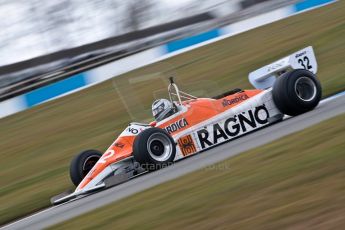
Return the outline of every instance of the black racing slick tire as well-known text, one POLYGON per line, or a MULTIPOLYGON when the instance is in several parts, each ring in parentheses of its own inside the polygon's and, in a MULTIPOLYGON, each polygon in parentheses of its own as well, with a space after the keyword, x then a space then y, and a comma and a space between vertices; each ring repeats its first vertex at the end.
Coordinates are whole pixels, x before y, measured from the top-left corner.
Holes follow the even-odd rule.
POLYGON ((294 116, 307 112, 315 108, 318 104, 321 98, 322 92, 320 83, 316 76, 312 72, 302 69, 297 69, 283 74, 282 76, 278 77, 273 86, 272 93, 273 100, 276 106, 282 113, 287 115, 294 116))
POLYGON ((143 168, 149 171, 153 171, 164 167, 169 165, 173 163, 176 153, 176 145, 173 139, 165 130, 158 128, 150 128, 143 131, 138 135, 134 141, 133 148, 133 152, 134 160, 138 162, 141 166, 143 168))
POLYGON ((76 186, 80 185, 79 184, 100 158, 102 155, 102 153, 96 150, 87 150, 82 152, 75 156, 71 162, 70 167, 70 176, 72 183, 76 186))

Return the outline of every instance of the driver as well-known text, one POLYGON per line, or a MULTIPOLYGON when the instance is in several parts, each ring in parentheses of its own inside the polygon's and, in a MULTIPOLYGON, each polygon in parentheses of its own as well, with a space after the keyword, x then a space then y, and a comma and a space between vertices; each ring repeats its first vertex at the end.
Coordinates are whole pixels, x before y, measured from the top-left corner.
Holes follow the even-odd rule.
POLYGON ((173 104, 173 103, 166 99, 159 99, 155 101, 154 101, 152 105, 152 113, 156 121, 158 122, 172 115, 176 112, 176 110, 173 104))

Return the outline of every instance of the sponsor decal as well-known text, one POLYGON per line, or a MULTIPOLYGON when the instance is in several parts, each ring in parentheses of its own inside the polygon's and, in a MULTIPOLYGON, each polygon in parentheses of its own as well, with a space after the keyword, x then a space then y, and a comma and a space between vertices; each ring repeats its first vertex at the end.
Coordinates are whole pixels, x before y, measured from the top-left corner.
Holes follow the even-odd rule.
POLYGON ((114 144, 115 147, 122 148, 126 145, 120 142, 118 142, 114 144))
POLYGON ((188 123, 186 119, 184 118, 181 119, 168 126, 164 128, 169 134, 173 133, 179 130, 188 125, 188 123))
POLYGON ((192 154, 196 152, 196 147, 194 142, 190 134, 186 136, 182 137, 178 140, 178 143, 183 155, 186 156, 192 154))
POLYGON ((224 98, 226 99, 223 99, 222 103, 223 107, 226 107, 239 102, 246 100, 249 98, 246 94, 241 94, 241 95, 232 99, 229 99, 231 100, 224 98))
POLYGON ((300 57, 304 55, 306 55, 306 51, 302 51, 304 52, 298 53, 296 54, 295 57, 296 58, 300 57))
POLYGON ((229 118, 224 121, 209 126, 197 131, 197 135, 202 149, 206 148, 233 138, 241 134, 251 130, 258 126, 268 123, 269 113, 267 109, 264 104, 260 106, 229 118))
POLYGON ((129 127, 128 130, 130 133, 134 134, 138 134, 139 130, 138 129, 129 127))
POLYGON ((285 62, 283 59, 282 61, 274 63, 269 66, 268 65, 267 72, 270 72, 279 68, 283 66, 285 62))

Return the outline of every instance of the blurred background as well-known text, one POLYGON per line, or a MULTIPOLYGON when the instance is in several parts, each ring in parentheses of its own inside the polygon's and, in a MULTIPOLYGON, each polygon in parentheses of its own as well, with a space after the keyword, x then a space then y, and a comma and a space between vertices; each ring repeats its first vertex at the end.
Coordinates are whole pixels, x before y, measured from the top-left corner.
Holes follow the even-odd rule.
POLYGON ((143 0, 139 2, 134 0, 125 1, 115 0, 63 0, 59 1, 37 0, 0 0, 0 101, 19 95, 28 91, 56 80, 56 70, 60 80, 78 72, 80 68, 87 69, 91 68, 89 64, 97 59, 98 66, 131 54, 179 39, 209 31, 232 23, 286 6, 298 1, 290 0, 205 0, 201 1, 193 0, 143 0), (41 82, 43 77, 46 83, 41 82), (35 84, 39 81, 43 84, 35 84), (46 79, 51 77, 51 81, 46 79))
POLYGON ((1 66, 24 60, 63 49, 66 49, 78 46, 134 31, 140 30, 192 16, 204 13, 210 13, 209 18, 223 16, 264 1, 265 0, 204 0, 200 1, 194 0, 143 0, 139 2, 134 0, 125 1, 115 0, 90 0, 86 1, 78 0, 63 0, 59 1, 37 0, 15 0, 11 1, 5 0, 1 0, 0 5, 0 38, 1 50, 0 54, 1 66), (24 48, 26 52, 21 52, 24 48))
POLYGON ((17 0, 11 1, 1 0, 0 22, 1 34, 0 38, 1 48, 1 61, 0 65, 5 65, 60 50, 74 47, 101 40, 107 38, 150 27, 206 12, 208 12, 213 9, 221 9, 227 13, 231 13, 239 9, 240 1, 236 0, 227 1, 221 0, 206 0, 202 1, 190 0, 185 1, 153 0, 144 0, 139 2, 134 0, 129 1, 109 0, 90 0, 86 1, 78 0, 47 1, 33 0, 28 1, 24 0, 17 0), (21 53, 22 49, 26 49, 26 53, 21 53))

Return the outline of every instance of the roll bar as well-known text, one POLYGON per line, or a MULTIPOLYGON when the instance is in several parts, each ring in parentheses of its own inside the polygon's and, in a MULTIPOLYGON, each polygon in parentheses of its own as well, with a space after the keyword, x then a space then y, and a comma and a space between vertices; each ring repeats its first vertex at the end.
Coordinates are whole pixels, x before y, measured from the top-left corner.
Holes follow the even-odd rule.
POLYGON ((169 77, 170 84, 169 84, 168 88, 169 98, 172 104, 173 102, 173 96, 176 96, 180 105, 182 105, 182 99, 180 98, 183 98, 187 100, 197 99, 198 98, 194 96, 179 90, 177 86, 174 82, 174 81, 173 77, 169 77))

